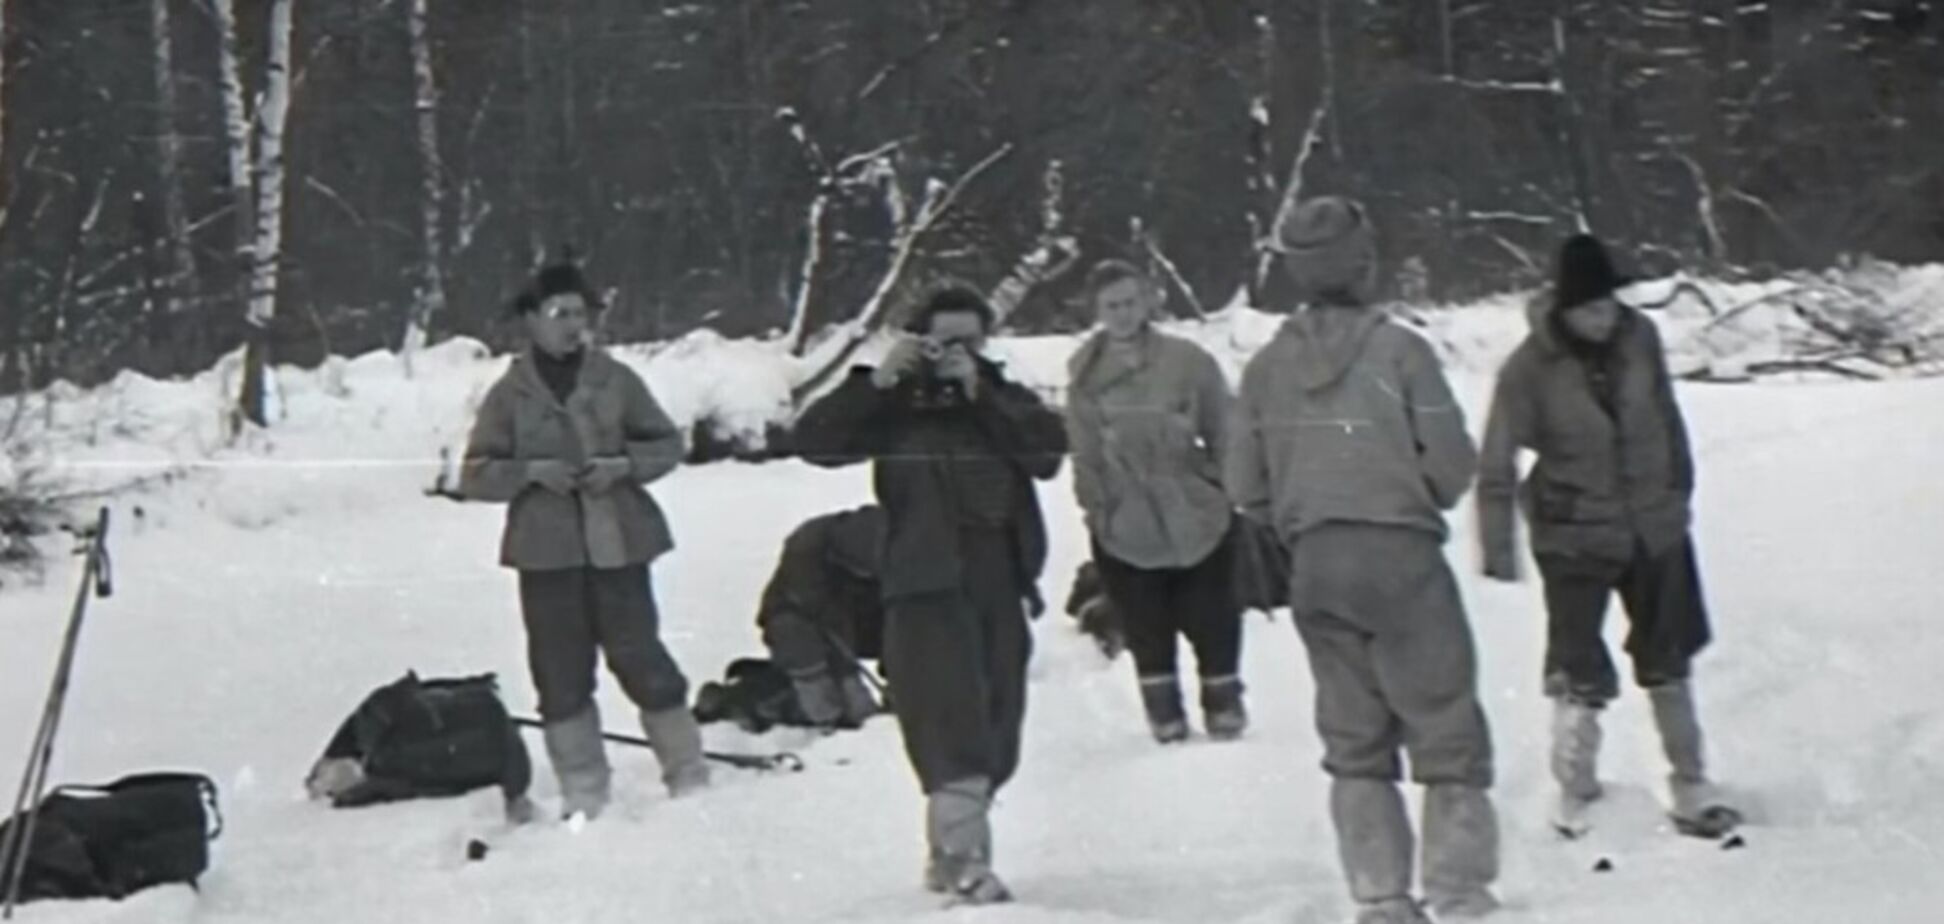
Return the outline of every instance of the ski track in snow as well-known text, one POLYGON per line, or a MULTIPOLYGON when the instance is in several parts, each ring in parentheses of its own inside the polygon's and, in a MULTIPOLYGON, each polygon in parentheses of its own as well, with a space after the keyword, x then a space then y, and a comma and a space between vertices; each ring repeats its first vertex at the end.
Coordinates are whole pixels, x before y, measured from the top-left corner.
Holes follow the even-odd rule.
MULTIPOLYGON (((920 889, 922 804, 889 719, 828 739, 785 730, 758 739, 711 725, 709 745, 728 750, 799 749, 807 770, 769 776, 717 767, 717 787, 694 800, 667 801, 647 753, 615 745, 617 807, 579 834, 556 825, 502 832, 496 793, 337 812, 304 800, 300 781, 330 733, 367 690, 411 668, 428 675, 497 670, 511 707, 532 711, 512 575, 494 566, 502 508, 424 499, 424 466, 289 468, 222 470, 145 496, 139 522, 120 501, 112 543, 117 595, 92 602, 53 774, 58 781, 93 782, 149 768, 198 768, 219 782, 228 826, 200 895, 165 887, 123 901, 25 906, 21 922, 376 922, 909 921, 1320 924, 1350 915, 1328 823, 1304 657, 1286 617, 1248 616, 1245 668, 1254 725, 1244 742, 1159 749, 1146 739, 1128 663, 1105 664, 1056 608, 1086 547, 1066 476, 1043 486, 1053 549, 1041 589, 1055 606, 1037 625, 1024 767, 996 808, 998 866, 1022 901, 1009 907, 946 910, 920 889), (472 837, 494 845, 481 863, 463 858, 472 837)), ((1872 385, 1681 388, 1699 456, 1698 543, 1717 635, 1697 674, 1714 770, 1749 807, 1748 849, 1733 851, 1673 835, 1658 815, 1662 763, 1643 698, 1631 690, 1609 712, 1602 770, 1615 795, 1592 839, 1561 844, 1546 826, 1546 703, 1537 690, 1543 620, 1537 582, 1500 586, 1478 579, 1469 502, 1454 515, 1449 557, 1461 576, 1481 652, 1482 686, 1497 743, 1507 923, 1935 921, 1944 884, 1935 874, 1944 837, 1944 705, 1939 705, 1944 593, 1930 573, 1944 544, 1944 381, 1872 385)), ((753 611, 785 533, 806 516, 869 500, 866 468, 828 471, 782 462, 686 467, 655 486, 680 546, 654 569, 666 636, 694 684, 713 678, 732 657, 761 653, 753 611)), ((0 593, 0 769, 20 767, 41 703, 79 562, 51 564, 44 587, 0 593)), ((275 450, 285 459, 385 455, 397 447, 358 445, 352 429, 275 450)), ((1491 381, 1469 370, 1454 377, 1478 431, 1491 381)), ((632 732, 632 712, 604 674, 600 696, 609 729, 632 732)), ((401 391, 340 412, 376 430, 401 391)), ((554 789, 536 733, 537 797, 550 805, 554 789)), ((1617 652, 1625 621, 1615 606, 1608 631, 1617 652)))

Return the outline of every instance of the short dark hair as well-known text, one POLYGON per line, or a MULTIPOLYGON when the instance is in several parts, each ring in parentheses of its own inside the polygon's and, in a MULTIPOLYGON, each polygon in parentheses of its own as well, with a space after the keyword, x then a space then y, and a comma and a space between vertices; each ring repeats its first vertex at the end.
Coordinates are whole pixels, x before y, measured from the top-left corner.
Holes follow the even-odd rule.
POLYGON ((964 312, 973 313, 979 317, 982 331, 989 334, 996 321, 996 314, 983 294, 964 285, 951 285, 935 291, 914 310, 906 325, 907 332, 921 334, 929 332, 933 317, 942 313, 964 312))
POLYGON ((1089 299, 1095 298, 1104 289, 1119 282, 1131 279, 1147 283, 1152 281, 1149 275, 1130 261, 1118 258, 1108 258, 1100 261, 1091 268, 1085 280, 1085 291, 1089 299))

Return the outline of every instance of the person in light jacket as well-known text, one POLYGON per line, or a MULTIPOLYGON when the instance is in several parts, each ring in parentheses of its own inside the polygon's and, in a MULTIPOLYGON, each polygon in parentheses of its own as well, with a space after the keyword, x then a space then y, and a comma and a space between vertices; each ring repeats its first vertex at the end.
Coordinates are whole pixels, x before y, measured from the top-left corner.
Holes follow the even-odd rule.
POLYGON ((1489 791, 1494 771, 1490 733, 1477 694, 1477 665, 1472 634, 1456 581, 1441 549, 1450 533, 1444 517, 1471 487, 1477 452, 1431 345, 1372 306, 1377 268, 1374 230, 1362 205, 1350 199, 1326 197, 1285 203, 1274 230, 1279 260, 1305 301, 1244 369, 1226 469, 1229 493, 1243 514, 1273 523, 1292 556, 1291 609, 1310 661, 1337 845, 1361 924, 1420 924, 1426 919, 1412 893, 1415 840, 1399 786, 1407 753, 1411 777, 1423 787, 1422 891, 1439 921, 1488 913, 1499 905, 1490 888, 1498 873, 1499 833, 1489 791))
POLYGON ((1561 246, 1556 286, 1527 305, 1531 332, 1501 368, 1484 441, 1478 512, 1486 575, 1505 582, 1518 580, 1515 507, 1523 500, 1548 612, 1543 688, 1555 703, 1550 764, 1560 789, 1555 825, 1571 837, 1586 829, 1586 807, 1602 795, 1596 768, 1600 739, 1599 712, 1619 694, 1619 678, 1602 637, 1603 618, 1616 591, 1632 624, 1626 644, 1636 683, 1647 691, 1671 771, 1672 819, 1682 832, 1715 838, 1734 826, 1740 817, 1705 773, 1702 734, 1691 686, 1691 662, 1712 639, 1690 529, 1695 463, 1656 325, 1614 296, 1625 283, 1599 239, 1580 234, 1561 246), (1515 458, 1522 447, 1538 455, 1531 476, 1520 486, 1515 458))
POLYGON ((590 321, 601 306, 576 266, 563 264, 544 267, 516 305, 532 344, 487 392, 471 431, 461 472, 460 492, 466 499, 508 504, 500 564, 516 570, 532 680, 537 691, 545 744, 560 784, 564 816, 597 817, 610 799, 610 774, 594 692, 600 655, 636 708, 671 795, 685 795, 709 783, 698 725, 687 707, 688 681, 659 636, 659 616, 650 581, 650 563, 674 547, 664 514, 644 487, 672 471, 682 459, 685 443, 640 376, 591 342, 590 321))
POLYGON ((1075 492, 1092 539, 1092 560, 1123 627, 1152 737, 1163 744, 1185 740, 1190 733, 1177 674, 1178 637, 1186 637, 1195 651, 1205 729, 1213 739, 1234 739, 1248 726, 1239 671, 1243 621, 1235 590, 1234 511, 1221 483, 1220 460, 1232 398, 1216 359, 1197 345, 1153 328, 1163 293, 1153 280, 1125 260, 1107 260, 1093 268, 1086 283, 1100 327, 1071 357, 1065 421, 1073 454, 1075 492))

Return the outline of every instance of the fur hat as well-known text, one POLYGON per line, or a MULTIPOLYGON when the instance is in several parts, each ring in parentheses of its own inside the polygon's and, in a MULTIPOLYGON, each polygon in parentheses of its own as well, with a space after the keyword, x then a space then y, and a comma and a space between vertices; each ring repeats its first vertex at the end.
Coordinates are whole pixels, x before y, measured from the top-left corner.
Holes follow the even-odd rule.
POLYGON ((590 310, 599 310, 605 307, 598 292, 589 284, 579 267, 569 259, 544 266, 537 272, 531 285, 517 296, 511 307, 514 314, 519 315, 537 311, 549 298, 564 294, 580 294, 590 310))
POLYGON ((1373 300, 1376 280, 1377 256, 1374 229, 1362 204, 1347 197, 1327 196, 1303 201, 1291 197, 1284 200, 1273 227, 1273 249, 1281 254, 1287 271, 1305 301, 1324 296, 1348 297, 1361 304, 1373 300))
POLYGON ((1554 311, 1563 311, 1608 296, 1630 284, 1632 280, 1617 271, 1604 245, 1591 234, 1579 234, 1567 239, 1559 250, 1553 305, 1554 311))

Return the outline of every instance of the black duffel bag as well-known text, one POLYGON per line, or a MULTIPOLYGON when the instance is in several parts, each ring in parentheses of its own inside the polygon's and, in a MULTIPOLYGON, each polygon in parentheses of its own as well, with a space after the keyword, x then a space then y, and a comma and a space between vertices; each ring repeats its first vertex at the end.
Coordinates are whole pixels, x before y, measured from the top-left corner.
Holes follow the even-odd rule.
MULTIPOLYGON (((156 885, 180 883, 194 887, 210 863, 209 843, 221 834, 222 824, 216 785, 205 775, 183 772, 155 772, 127 776, 103 786, 73 785, 58 787, 41 802, 31 827, 31 843, 20 880, 20 900, 105 898, 119 899, 156 885)), ((27 821, 19 816, 0 825, 0 845, 12 842, 9 829, 27 821)))
POLYGON ((312 771, 308 786, 314 796, 329 798, 336 807, 352 807, 414 798, 456 796, 489 786, 501 786, 508 801, 524 798, 531 781, 530 757, 498 692, 495 675, 424 679, 409 671, 403 678, 374 690, 340 726, 312 771))

